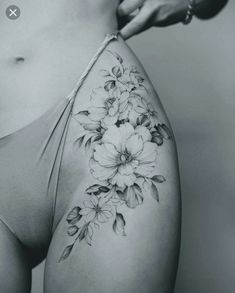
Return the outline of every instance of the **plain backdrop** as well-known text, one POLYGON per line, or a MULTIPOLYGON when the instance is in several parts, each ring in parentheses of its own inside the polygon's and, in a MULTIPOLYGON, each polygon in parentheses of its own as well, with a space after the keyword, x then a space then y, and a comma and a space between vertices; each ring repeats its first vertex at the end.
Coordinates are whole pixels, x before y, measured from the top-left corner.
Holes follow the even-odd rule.
MULTIPOLYGON (((234 293, 235 287, 235 1, 230 1, 226 8, 215 18, 208 21, 201 21, 194 19, 190 25, 186 26, 180 24, 166 28, 155 28, 130 40, 129 43, 144 65, 163 103, 170 119, 176 138, 178 148, 181 178, 183 210, 182 221, 182 241, 179 268, 175 293, 234 293)), ((33 293, 42 293, 43 263, 33 271, 33 293)))

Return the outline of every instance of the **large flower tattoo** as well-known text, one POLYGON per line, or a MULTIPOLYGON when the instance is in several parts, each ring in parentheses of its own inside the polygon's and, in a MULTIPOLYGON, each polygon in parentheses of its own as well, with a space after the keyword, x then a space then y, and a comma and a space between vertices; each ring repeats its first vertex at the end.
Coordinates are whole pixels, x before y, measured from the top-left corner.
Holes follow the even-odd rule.
POLYGON ((114 56, 116 63, 110 70, 101 70, 104 78, 104 84, 90 92, 90 107, 72 115, 82 127, 84 132, 78 131, 78 136, 74 143, 84 147, 88 151, 90 172, 95 182, 84 190, 86 199, 81 206, 75 206, 68 214, 66 220, 68 225, 67 234, 71 238, 71 243, 65 247, 58 261, 64 261, 71 253, 76 242, 83 242, 91 245, 95 229, 112 220, 112 228, 117 235, 126 236, 126 222, 124 216, 118 211, 121 205, 134 209, 143 203, 146 195, 151 194, 157 203, 159 200, 158 185, 166 180, 164 176, 159 174, 158 157, 158 149, 168 140, 173 137, 168 126, 160 121, 157 112, 148 100, 148 92, 144 83, 144 79, 135 66, 125 66, 121 56, 113 52, 109 52, 114 56))
POLYGON ((154 172, 156 172, 157 162, 157 145, 151 142, 151 135, 148 129, 143 126, 137 127, 136 129, 129 123, 125 123, 119 127, 115 126, 109 127, 103 136, 102 143, 94 148, 94 154, 90 161, 90 165, 93 176, 99 180, 103 181, 107 180, 112 185, 122 188, 133 185, 135 183, 138 176, 148 177, 152 177, 154 172))

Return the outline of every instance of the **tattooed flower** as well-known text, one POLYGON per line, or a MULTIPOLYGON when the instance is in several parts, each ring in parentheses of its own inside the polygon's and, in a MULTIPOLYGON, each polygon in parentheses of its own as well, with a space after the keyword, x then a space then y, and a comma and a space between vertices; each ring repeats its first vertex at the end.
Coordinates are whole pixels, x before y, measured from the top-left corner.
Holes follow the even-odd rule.
POLYGON ((157 113, 148 101, 147 95, 148 91, 144 84, 144 80, 135 66, 125 66, 122 57, 116 53, 109 51, 116 59, 116 64, 109 70, 100 70, 105 79, 103 85, 92 92, 90 107, 73 115, 74 119, 78 121, 84 131, 78 128, 75 141, 80 146, 84 145, 85 149, 89 151, 89 163, 91 173, 100 183, 95 182, 86 188, 85 193, 87 198, 82 207, 77 205, 71 209, 67 216, 67 234, 70 238, 70 242, 64 249, 58 262, 65 260, 71 253, 76 243, 83 241, 90 245, 96 230, 100 228, 100 224, 113 220, 112 228, 117 235, 126 236, 126 221, 124 217, 119 211, 119 207, 124 204, 129 208, 133 209, 144 202, 145 194, 150 194, 158 203, 160 199, 158 188, 158 184, 165 182, 166 178, 158 173, 157 156, 157 150, 165 141, 172 138, 172 133, 167 125, 158 120, 157 113))
POLYGON ((131 80, 130 71, 128 68, 124 68, 121 75, 117 78, 116 83, 116 87, 122 91, 126 91, 131 92, 135 86, 132 79, 131 80))
POLYGON ((109 127, 102 139, 102 143, 95 147, 93 156, 90 161, 90 168, 91 166, 93 176, 99 180, 103 181, 107 181, 111 184, 123 188, 127 186, 131 186, 135 183, 138 176, 148 177, 152 177, 154 172, 156 171, 156 164, 157 148, 156 144, 151 142, 151 135, 149 131, 146 127, 140 126, 135 129, 130 123, 124 123, 120 127, 114 126, 109 127))
POLYGON ((140 102, 141 96, 135 91, 132 92, 127 94, 126 93, 128 92, 124 92, 122 95, 122 97, 120 100, 120 112, 119 119, 122 120, 129 120, 127 121, 133 125, 131 126, 136 126, 137 124, 137 120, 140 115, 136 110, 135 112, 135 108, 138 103, 139 100, 140 102))
POLYGON ((96 131, 101 128, 101 124, 100 121, 95 121, 90 119, 88 111, 81 111, 77 113, 74 116, 76 120, 84 129, 84 130, 89 131, 96 131))
POLYGON ((93 121, 98 122, 102 121, 101 122, 104 126, 113 125, 117 121, 119 114, 119 104, 118 100, 114 97, 110 96, 107 91, 106 91, 101 87, 92 92, 91 101, 92 105, 88 110, 89 114, 89 118, 93 121))
POLYGON ((88 111, 81 111, 74 115, 75 120, 83 127, 84 131, 83 133, 79 132, 79 137, 74 140, 74 143, 78 143, 80 147, 82 145, 83 145, 87 148, 91 147, 91 143, 97 142, 101 140, 104 132, 105 132, 105 130, 101 125, 101 121, 93 121, 87 116, 89 115, 88 111))
POLYGON ((124 66, 122 58, 117 54, 110 52, 116 59, 118 61, 118 65, 116 65, 112 68, 110 72, 106 70, 104 71, 103 72, 105 77, 108 77, 108 80, 106 82, 104 87, 106 91, 122 91, 120 92, 126 91, 130 92, 138 88, 145 87, 143 86, 144 78, 139 74, 141 73, 137 70, 136 66, 124 66))
POLYGON ((144 79, 141 75, 137 68, 137 67, 132 65, 132 66, 129 67, 129 72, 128 72, 133 85, 134 85, 136 89, 137 88, 142 85, 143 81, 144 83, 144 79))
POLYGON ((156 112, 151 104, 152 103, 145 102, 147 101, 143 98, 140 98, 140 99, 133 101, 134 107, 133 107, 136 113, 138 113, 137 124, 145 125, 149 127, 152 127, 158 123, 158 113, 156 112))
POLYGON ((141 115, 139 113, 135 111, 136 104, 138 104, 138 102, 141 98, 141 96, 134 91, 132 92, 125 91, 121 92, 119 90, 112 94, 118 99, 119 103, 119 115, 118 119, 120 120, 124 120, 129 122, 134 126, 135 126, 137 125, 136 120, 137 122, 137 118, 141 115))
POLYGON ((158 116, 151 103, 146 102, 144 98, 143 97, 143 93, 139 93, 137 90, 130 92, 126 91, 122 92, 123 93, 116 91, 114 94, 117 99, 118 99, 119 103, 119 115, 118 119, 121 120, 125 120, 131 123, 133 125, 131 126, 142 125, 148 127, 149 129, 158 123, 158 116))
POLYGON ((80 214, 81 215, 85 217, 85 221, 87 222, 96 221, 96 220, 101 223, 107 222, 110 217, 112 217, 112 207, 108 204, 106 202, 103 198, 99 198, 91 195, 88 200, 84 201, 84 208, 81 209, 80 214))

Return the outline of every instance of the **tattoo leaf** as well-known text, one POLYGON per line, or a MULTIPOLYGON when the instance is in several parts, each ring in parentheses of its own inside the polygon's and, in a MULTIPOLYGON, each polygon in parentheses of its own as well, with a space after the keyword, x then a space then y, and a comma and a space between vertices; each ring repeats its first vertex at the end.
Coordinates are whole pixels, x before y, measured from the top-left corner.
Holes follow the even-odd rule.
POLYGON ((123 60, 121 56, 115 52, 113 52, 109 50, 107 51, 112 54, 120 63, 121 65, 123 62, 123 60))
POLYGON ((111 77, 111 76, 108 70, 103 70, 105 69, 101 70, 101 74, 105 77, 111 77))
POLYGON ((156 175, 154 176, 150 179, 157 183, 162 183, 166 181, 165 177, 161 175, 156 175))
POLYGON ((75 115, 81 115, 88 116, 89 115, 89 111, 85 110, 84 111, 80 111, 74 114, 75 115))
POLYGON ((152 142, 156 143, 159 147, 160 146, 163 144, 163 138, 161 134, 157 131, 153 131, 155 132, 152 132, 152 142))
POLYGON ((66 219, 68 223, 73 225, 79 221, 81 218, 83 216, 78 213, 82 210, 81 209, 78 205, 77 207, 74 207, 69 213, 66 219))
POLYGON ((96 142, 102 139, 102 135, 100 134, 98 134, 98 135, 94 137, 93 142, 96 142))
MULTIPOLYGON (((85 149, 88 150, 90 148, 91 144, 92 143, 94 138, 96 138, 97 135, 93 136, 95 135, 92 133, 87 132, 86 134, 80 137, 74 141, 74 143, 78 143, 80 147, 81 146, 84 145, 85 149)), ((86 128, 86 126, 82 126, 84 127, 85 130, 86 128)))
POLYGON ((119 191, 118 194, 121 199, 125 201, 127 206, 130 208, 134 209, 135 208, 143 202, 143 197, 141 188, 135 182, 135 184, 126 188, 123 193, 119 191))
POLYGON ((157 127, 158 132, 160 133, 163 138, 167 139, 171 139, 172 135, 170 129, 164 124, 158 124, 157 127))
POLYGON ((80 137, 75 140, 74 143, 78 143, 79 147, 81 147, 83 143, 85 136, 86 135, 84 135, 80 137))
POLYGON ((90 148, 92 141, 92 137, 91 137, 86 141, 85 145, 85 149, 88 150, 90 148))
POLYGON ((118 61, 122 64, 123 62, 123 60, 120 55, 116 53, 115 56, 118 61))
POLYGON ((136 78, 138 82, 139 83, 143 83, 144 82, 144 78, 143 78, 140 76, 136 76, 136 78))
POLYGON ((155 184, 153 182, 151 185, 151 194, 154 199, 158 202, 159 202, 159 193, 157 188, 155 184))
POLYGON ((116 217, 113 224, 113 229, 114 231, 117 235, 126 236, 125 227, 126 223, 124 218, 122 214, 120 213, 116 213, 116 217))
POLYGON ((148 128, 149 127, 151 123, 148 117, 146 116, 148 115, 142 115, 137 118, 137 123, 138 125, 142 125, 148 128))
MULTIPOLYGON (((130 70, 131 72, 136 74, 140 74, 140 72, 138 71, 136 66, 134 65, 133 64, 130 68, 130 70)), ((125 69, 128 70, 128 68, 125 69)))
POLYGON ((108 91, 109 91, 114 88, 116 83, 115 82, 114 80, 108 80, 110 81, 106 81, 104 87, 105 90, 108 91))
POLYGON ((87 244, 91 246, 91 243, 93 235, 93 229, 90 224, 89 226, 88 224, 87 229, 85 237, 85 240, 87 244))
POLYGON ((85 238, 88 232, 88 227, 89 223, 85 224, 80 230, 80 231, 78 235, 78 239, 81 241, 85 238))
POLYGON ((59 262, 65 260, 70 254, 73 248, 74 244, 67 246, 64 250, 59 260, 59 262))
POLYGON ((76 226, 75 225, 68 227, 68 228, 67 232, 69 236, 73 236, 78 232, 79 228, 76 226))
POLYGON ((95 184, 91 186, 86 189, 86 193, 90 195, 92 195, 93 194, 97 196, 98 195, 101 193, 106 193, 110 191, 110 189, 108 187, 97 184, 95 184))
POLYGON ((120 78, 122 74, 121 70, 119 66, 114 66, 112 69, 112 73, 117 77, 115 78, 120 78))

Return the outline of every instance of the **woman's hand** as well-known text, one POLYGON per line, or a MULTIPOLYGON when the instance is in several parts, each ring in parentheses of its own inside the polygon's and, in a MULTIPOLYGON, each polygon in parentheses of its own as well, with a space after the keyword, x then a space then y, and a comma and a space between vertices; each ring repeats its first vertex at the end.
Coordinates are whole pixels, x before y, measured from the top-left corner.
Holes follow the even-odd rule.
POLYGON ((121 33, 124 39, 127 39, 134 35, 139 33, 147 29, 152 26, 159 26, 161 27, 170 25, 175 24, 184 20, 187 12, 188 6, 188 0, 124 0, 120 5, 118 9, 119 20, 121 28, 121 33))
MULTIPOLYGON (((118 14, 119 28, 121 29, 121 33, 124 39, 127 39, 153 26, 158 26, 162 27, 174 24, 181 22, 185 19, 187 13, 189 1, 187 0, 122 0, 119 6, 118 10, 118 14)), ((219 13, 223 8, 227 4, 228 0, 195 0, 195 9, 194 14, 200 19, 209 19, 213 17, 219 13)))

